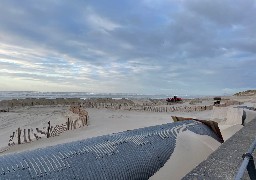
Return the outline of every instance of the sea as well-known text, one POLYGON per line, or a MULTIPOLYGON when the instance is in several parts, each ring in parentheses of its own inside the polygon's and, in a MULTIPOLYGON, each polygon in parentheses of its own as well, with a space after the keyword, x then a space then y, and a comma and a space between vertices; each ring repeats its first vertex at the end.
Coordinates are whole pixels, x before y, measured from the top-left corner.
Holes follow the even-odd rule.
MULTIPOLYGON (((97 98, 106 98, 119 99, 123 98, 130 99, 165 99, 169 97, 173 97, 175 95, 170 95, 156 94, 152 95, 148 94, 125 93, 103 93, 83 92, 47 92, 27 91, 0 91, 0 101, 3 100, 19 99, 34 98, 44 98, 48 99, 63 98, 78 98, 82 99, 97 98)), ((180 94, 182 95, 174 94, 177 96, 182 98, 191 99, 199 97, 199 96, 184 95, 180 94)))

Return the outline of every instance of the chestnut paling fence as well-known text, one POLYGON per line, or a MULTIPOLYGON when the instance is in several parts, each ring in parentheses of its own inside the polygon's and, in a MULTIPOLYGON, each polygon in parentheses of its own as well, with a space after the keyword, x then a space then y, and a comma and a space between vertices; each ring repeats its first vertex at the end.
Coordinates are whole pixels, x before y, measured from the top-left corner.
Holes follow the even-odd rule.
POLYGON ((89 120, 88 112, 79 106, 70 106, 70 111, 74 113, 79 115, 79 118, 75 120, 71 120, 70 118, 67 118, 67 121, 65 123, 52 126, 50 121, 48 121, 48 126, 47 126, 40 128, 29 128, 25 129, 21 128, 17 128, 10 136, 8 146, 12 146, 18 144, 28 143, 41 138, 44 137, 50 138, 51 137, 57 136, 64 132, 65 131, 71 130, 86 126, 88 125, 88 118, 89 120))

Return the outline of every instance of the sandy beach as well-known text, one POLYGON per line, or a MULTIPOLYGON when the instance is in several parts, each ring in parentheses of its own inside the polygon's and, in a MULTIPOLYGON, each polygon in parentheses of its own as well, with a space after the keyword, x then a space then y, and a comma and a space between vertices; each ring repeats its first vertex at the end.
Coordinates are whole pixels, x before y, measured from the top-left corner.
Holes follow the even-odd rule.
MULTIPOLYGON (((256 85, 255 81, 256 53, 255 39, 256 25, 256 0, 241 0, 234 3, 229 0, 210 1, 188 0, 96 1, 59 1, 2 1, 0 8, 0 167, 0 179, 102 179, 131 180, 135 179, 168 180, 179 180, 186 177, 189 172, 196 174, 199 179, 228 179, 225 173, 231 176, 229 169, 237 169, 239 162, 232 166, 223 161, 219 156, 240 160, 253 136, 256 123, 256 85), (213 178, 211 169, 214 163, 217 172, 213 178), (222 151, 227 145, 231 148, 230 152, 222 151), (207 163, 210 158, 210 167, 200 165, 207 163), (198 168, 202 174, 193 171, 198 168), (219 155, 217 164, 215 156, 219 155), (219 171, 223 171, 221 178, 219 171)), ((251 152, 243 155, 251 159, 251 152)))
MULTIPOLYGON (((194 100, 187 100, 182 103, 176 104, 166 105, 165 101, 140 99, 125 101, 106 99, 101 99, 82 102, 77 102, 75 106, 80 108, 78 112, 86 111, 88 114, 88 120, 86 124, 76 121, 81 118, 80 115, 70 108, 75 105, 69 105, 65 103, 61 103, 49 105, 38 105, 33 103, 18 105, 16 106, 12 104, 8 108, 6 102, 2 109, 7 110, 0 113, 0 138, 0 156, 8 154, 21 152, 55 145, 110 134, 146 127, 164 124, 173 122, 172 116, 187 117, 203 120, 210 120, 218 122, 224 140, 226 140, 243 127, 242 120, 246 123, 250 121, 256 117, 256 111, 253 111, 256 106, 256 96, 249 97, 226 97, 219 106, 213 106, 213 98, 206 98, 194 100), (46 134, 49 120, 52 127, 61 127, 58 125, 63 125, 64 130, 55 136, 47 138, 46 134), (68 130, 66 126, 68 120, 75 123, 74 128, 68 130), (21 143, 19 144, 17 138, 17 129, 21 129, 21 143), (25 138, 28 129, 34 130, 30 138, 25 138), (15 136, 11 137, 14 132, 15 136)), ((169 159, 159 171, 149 179, 179 179, 189 172, 219 147, 221 143, 211 137, 204 135, 200 135, 187 130, 178 132, 175 148, 173 153, 169 159)))

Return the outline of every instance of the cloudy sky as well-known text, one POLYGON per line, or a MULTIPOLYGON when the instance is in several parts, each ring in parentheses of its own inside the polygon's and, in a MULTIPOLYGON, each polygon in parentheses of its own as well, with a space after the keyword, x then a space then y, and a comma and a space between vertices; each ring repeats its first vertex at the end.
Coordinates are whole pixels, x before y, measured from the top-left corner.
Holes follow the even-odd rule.
POLYGON ((128 93, 157 94, 198 94, 209 95, 231 93, 247 89, 256 89, 256 0, 120 0, 43 0, 39 1, 29 0, 2 0, 0 8, 0 91, 16 90, 49 91, 70 91, 128 93))

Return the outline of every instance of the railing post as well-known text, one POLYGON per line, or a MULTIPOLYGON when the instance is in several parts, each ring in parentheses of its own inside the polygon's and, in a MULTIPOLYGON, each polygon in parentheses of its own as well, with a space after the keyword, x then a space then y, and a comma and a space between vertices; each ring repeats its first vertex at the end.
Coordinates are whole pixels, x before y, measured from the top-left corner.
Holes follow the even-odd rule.
POLYGON ((249 176, 251 180, 255 180, 256 178, 256 171, 254 161, 252 154, 248 153, 247 153, 243 155, 243 158, 247 156, 249 159, 248 166, 247 164, 247 169, 249 176))
POLYGON ((253 143, 251 145, 247 153, 243 154, 243 161, 241 165, 235 178, 235 180, 241 180, 243 176, 246 169, 247 169, 250 179, 255 180, 256 178, 256 172, 253 158, 252 154, 255 148, 256 144, 256 138, 253 143))

